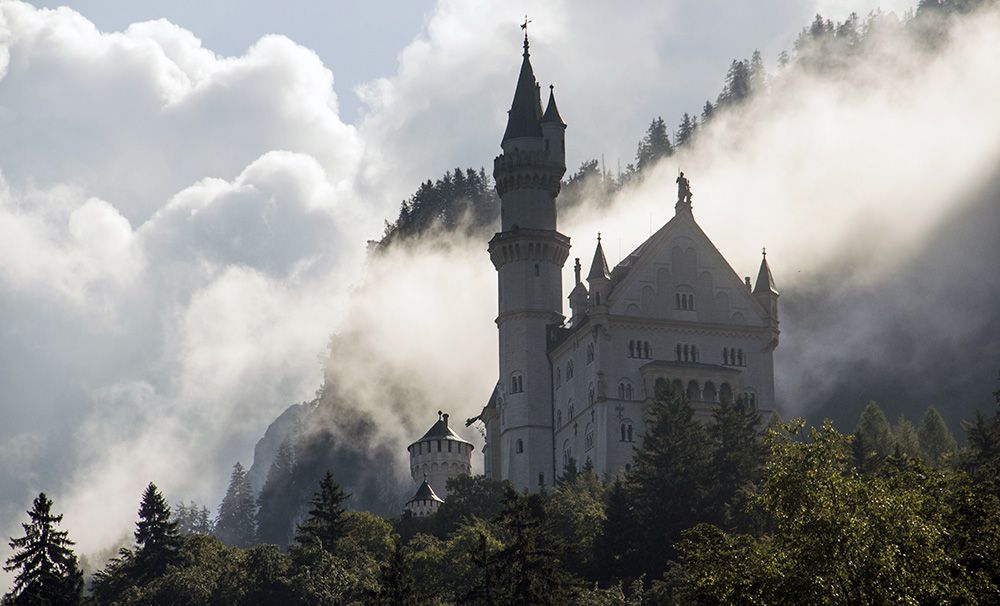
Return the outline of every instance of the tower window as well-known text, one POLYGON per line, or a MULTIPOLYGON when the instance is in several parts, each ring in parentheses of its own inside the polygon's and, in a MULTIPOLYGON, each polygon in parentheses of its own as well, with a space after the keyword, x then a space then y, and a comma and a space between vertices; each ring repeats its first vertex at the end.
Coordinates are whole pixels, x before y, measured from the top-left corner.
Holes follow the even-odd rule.
POLYGON ((452 441, 450 440, 447 441, 448 447, 448 452, 452 452, 452 441))
POLYGON ((629 419, 624 419, 620 425, 620 436, 622 442, 633 442, 633 434, 632 421, 629 419))
POLYGON ((516 453, 521 454, 519 453, 523 453, 523 440, 519 438, 516 442, 516 453))
POLYGON ((534 274, 537 278, 540 274, 540 269, 539 264, 535 264, 534 267, 534 274))
POLYGON ((511 384, 510 393, 512 394, 519 393, 523 392, 523 377, 520 373, 516 373, 511 376, 511 384))
POLYGON ((544 474, 545 473, 539 473, 538 478, 538 485, 541 487, 545 485, 544 474))
POLYGON ((442 450, 442 442, 441 440, 437 440, 437 452, 441 452, 442 450))
POLYGON ((594 347, 593 343, 589 343, 587 347, 586 358, 588 364, 592 363, 594 359, 594 347))

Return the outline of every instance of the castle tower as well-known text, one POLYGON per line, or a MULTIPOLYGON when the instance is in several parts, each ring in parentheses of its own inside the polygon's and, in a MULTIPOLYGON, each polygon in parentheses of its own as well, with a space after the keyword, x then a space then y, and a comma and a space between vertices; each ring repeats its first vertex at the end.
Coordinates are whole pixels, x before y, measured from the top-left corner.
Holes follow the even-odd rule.
MULTIPOLYGON (((458 436, 448 425, 449 415, 439 411, 439 419, 423 436, 408 447, 410 461, 411 475, 415 483, 427 484, 434 499, 442 500, 447 498, 447 481, 453 477, 471 474, 471 453, 475 446, 458 436)), ((414 499, 429 499, 421 484, 414 499)))
POLYGON ((434 491, 426 479, 424 479, 411 499, 404 505, 404 510, 416 517, 426 517, 434 514, 443 502, 443 501, 434 491))
POLYGON ((491 473, 493 478, 510 480, 518 490, 535 490, 554 482, 554 462, 551 393, 552 370, 547 356, 547 333, 549 325, 561 325, 563 321, 561 271, 570 247, 569 238, 557 232, 555 202, 565 170, 565 125, 559 113, 551 86, 547 109, 542 113, 540 92, 530 63, 528 39, 525 34, 523 59, 501 146, 504 152, 495 159, 493 173, 501 203, 501 230, 489 242, 490 257, 498 273, 498 317, 501 402, 499 436, 491 436, 500 443, 489 445, 504 453, 491 473))

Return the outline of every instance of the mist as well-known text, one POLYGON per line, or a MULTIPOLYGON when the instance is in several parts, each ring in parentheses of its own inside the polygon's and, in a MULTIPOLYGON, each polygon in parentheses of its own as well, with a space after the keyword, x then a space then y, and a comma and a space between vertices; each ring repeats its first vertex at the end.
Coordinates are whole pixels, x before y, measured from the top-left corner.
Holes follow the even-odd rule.
MULTIPOLYGON (((249 465, 254 441, 288 404, 311 401, 325 381, 367 423, 371 448, 395 459, 389 483, 408 483, 405 446, 424 433, 442 409, 458 422, 479 413, 496 381, 496 277, 485 250, 489 234, 435 233, 366 258, 364 244, 419 182, 458 165, 487 166, 497 150, 520 50, 489 12, 443 2, 422 33, 400 56, 400 72, 361 91, 368 109, 356 127, 338 119, 333 75, 313 53, 282 37, 268 37, 240 57, 218 57, 182 28, 160 21, 105 35, 73 11, 41 12, 15 1, 0 8, 0 133, 21 150, 0 154, 0 309, 16 320, 1 329, 4 432, 0 437, 0 529, 11 535, 34 491, 48 491, 82 553, 103 549, 129 531, 143 485, 154 479, 172 501, 192 498, 214 508, 235 459, 249 465), (33 115, 33 105, 65 118, 56 125, 3 118, 33 115), (461 73, 472 73, 465 91, 435 105, 461 73), (65 79, 60 95, 42 95, 54 74, 65 79), (94 106, 74 105, 72 91, 92 91, 94 106), (131 57, 130 69, 116 72, 114 57, 131 57), (67 141, 56 154, 46 140, 67 141), (74 140, 58 128, 85 134, 74 140)), ((996 273, 1000 144, 999 14, 993 11, 955 19, 940 46, 928 53, 889 27, 877 36, 877 48, 839 78, 772 66, 771 92, 713 120, 689 147, 607 201, 597 197, 560 214, 560 231, 572 238, 571 256, 589 260, 599 230, 612 265, 672 216, 677 170, 691 177, 695 218, 740 275, 755 275, 764 245, 781 294, 781 343, 775 358, 781 413, 850 424, 870 397, 912 417, 934 403, 952 424, 989 404, 997 357, 996 273)), ((542 81, 555 79, 573 162, 602 153, 601 139, 627 122, 649 122, 645 101, 621 92, 641 80, 656 81, 635 97, 669 93, 650 24, 620 52, 647 59, 613 82, 594 82, 624 57, 572 59, 573 15, 559 3, 547 7, 533 60, 542 81), (624 116, 602 123, 609 107, 624 116)), ((476 445, 473 469, 481 469, 481 438, 471 429, 459 431, 476 445)), ((340 418, 316 417, 314 429, 348 427, 340 418)), ((596 32, 603 12, 580 9, 596 32)), ((701 104, 667 109, 670 121, 701 104)), ((620 30, 640 17, 615 13, 620 30)), ((647 23, 661 23, 675 14, 665 9, 647 23)), ((571 261, 564 275, 564 293, 571 286, 571 261)))

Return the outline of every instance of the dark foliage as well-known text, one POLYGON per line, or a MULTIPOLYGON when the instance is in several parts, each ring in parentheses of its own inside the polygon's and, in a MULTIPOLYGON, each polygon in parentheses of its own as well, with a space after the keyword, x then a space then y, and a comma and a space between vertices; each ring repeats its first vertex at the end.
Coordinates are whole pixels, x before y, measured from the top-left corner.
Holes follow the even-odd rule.
POLYGON ((345 535, 346 522, 344 504, 350 498, 333 479, 332 474, 328 471, 320 482, 319 489, 314 495, 310 503, 311 507, 304 522, 297 527, 295 539, 297 543, 316 545, 331 554, 336 553, 338 541, 345 535))
POLYGON ((21 524, 25 535, 10 540, 9 544, 14 553, 5 561, 4 570, 15 573, 13 584, 2 603, 14 606, 68 606, 80 603, 83 589, 83 578, 67 532, 57 528, 64 516, 52 514, 52 502, 43 492, 34 499, 32 507, 28 512, 30 522, 21 524))

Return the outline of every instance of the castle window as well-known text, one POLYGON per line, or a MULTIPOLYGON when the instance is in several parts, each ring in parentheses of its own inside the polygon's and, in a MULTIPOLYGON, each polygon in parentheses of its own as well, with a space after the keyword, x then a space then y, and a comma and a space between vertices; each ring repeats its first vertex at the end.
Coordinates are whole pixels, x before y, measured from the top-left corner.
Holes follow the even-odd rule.
POLYGON ((519 453, 523 453, 523 440, 519 438, 516 442, 516 453, 521 454, 519 453))
POLYGON ((694 295, 690 293, 679 293, 681 292, 675 294, 675 305, 677 310, 691 311, 695 309, 694 302, 694 295))
POLYGON ((594 385, 591 383, 589 387, 589 393, 588 397, 589 399, 589 406, 593 406, 595 402, 595 392, 594 385))
POLYGON ((538 485, 541 487, 545 485, 544 477, 544 473, 539 473, 538 478, 538 485))
POLYGON ((676 346, 676 357, 677 361, 681 361, 682 359, 682 345, 678 343, 676 346))
POLYGON ((628 357, 631 358, 637 357, 635 355, 635 341, 633 340, 629 340, 628 345, 628 357))
POLYGON ((567 362, 567 367, 566 376, 567 380, 573 378, 574 374, 574 364, 572 360, 571 360, 567 362))
POLYGON ((535 264, 534 267, 534 274, 537 278, 540 274, 540 269, 539 264, 535 264))
POLYGON ((562 414, 561 410, 557 410, 556 413, 556 424, 557 428, 561 428, 562 426, 562 414))
POLYGON ((592 449, 594 445, 594 438, 593 425, 589 423, 588 424, 585 431, 585 442, 584 440, 585 451, 588 451, 592 449))
POLYGON ((442 442, 441 440, 437 440, 437 452, 441 452, 442 450, 442 442))
POLYGON ((683 361, 687 362, 688 360, 689 362, 689 354, 690 352, 689 347, 691 347, 687 344, 686 343, 683 347, 683 361))
POLYGON ((622 442, 633 442, 633 436, 632 421, 629 419, 624 419, 620 425, 620 436, 622 442))
POLYGON ((556 387, 560 386, 561 382, 561 367, 557 367, 556 370, 556 387))
POLYGON ((569 403, 568 412, 568 416, 569 414, 568 420, 572 420, 574 417, 574 406, 571 399, 569 403))
POLYGON ((650 350, 650 346, 648 341, 643 342, 644 350, 644 358, 649 359, 651 356, 650 350))
POLYGON ((511 384, 510 393, 514 394, 523 392, 523 377, 520 373, 516 373, 511 376, 511 384))
POLYGON ((738 351, 737 358, 739 367, 740 366, 745 366, 745 361, 744 354, 742 349, 739 349, 738 351))
POLYGON ((628 381, 623 381, 619 383, 618 389, 619 399, 628 400, 633 400, 633 389, 631 383, 628 381))
POLYGON ((588 364, 592 363, 594 359, 594 347, 593 343, 589 343, 587 347, 586 358, 588 364))
POLYGON ((722 353, 724 366, 725 365, 729 365, 729 352, 728 348, 724 348, 722 353))

